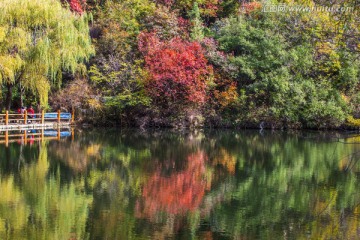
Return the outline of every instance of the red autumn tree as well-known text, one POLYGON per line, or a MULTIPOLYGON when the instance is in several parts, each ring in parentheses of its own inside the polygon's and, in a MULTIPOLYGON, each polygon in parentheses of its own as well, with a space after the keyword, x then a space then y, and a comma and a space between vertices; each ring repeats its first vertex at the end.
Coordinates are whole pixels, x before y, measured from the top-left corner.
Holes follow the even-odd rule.
POLYGON ((70 8, 73 12, 75 12, 79 14, 81 14, 85 11, 86 1, 87 0, 63 0, 63 2, 67 2, 69 4, 70 8))
POLYGON ((206 92, 206 81, 211 72, 211 68, 204 56, 203 50, 200 44, 196 42, 189 42, 177 37, 167 41, 162 41, 157 37, 155 33, 140 33, 138 42, 139 50, 143 53, 145 60, 146 68, 150 75, 146 84, 146 88, 151 97, 158 102, 165 102, 169 104, 174 104, 178 103, 183 104, 200 104, 205 102, 206 92))

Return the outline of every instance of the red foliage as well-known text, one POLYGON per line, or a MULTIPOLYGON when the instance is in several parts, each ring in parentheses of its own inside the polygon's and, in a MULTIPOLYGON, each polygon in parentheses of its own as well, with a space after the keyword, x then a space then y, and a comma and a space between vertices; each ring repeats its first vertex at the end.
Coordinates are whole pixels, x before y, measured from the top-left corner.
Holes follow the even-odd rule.
POLYGON ((182 29, 189 29, 190 25, 191 25, 190 21, 181 17, 179 17, 178 20, 178 26, 182 29))
POLYGON ((248 14, 261 9, 262 8, 262 4, 259 2, 255 1, 253 2, 243 3, 241 6, 241 11, 246 13, 247 14, 248 14))
POLYGON ((66 0, 67 3, 68 1, 71 10, 74 12, 79 13, 77 14, 82 14, 85 10, 86 4, 86 0, 66 0))
POLYGON ((203 9, 202 11, 205 16, 213 17, 217 17, 217 11, 218 13, 220 1, 216 0, 210 0, 212 1, 207 1, 202 8, 203 9))
POLYGON ((169 6, 173 5, 174 1, 175 0, 156 0, 155 2, 163 4, 167 6, 169 6))
POLYGON ((211 73, 211 68, 204 56, 203 50, 200 44, 196 42, 189 42, 177 37, 165 42, 161 41, 154 33, 140 33, 138 43, 140 51, 144 54, 145 58, 146 68, 150 75, 146 85, 147 91, 154 99, 171 103, 201 103, 205 102, 206 92, 206 77, 211 73))
POLYGON ((187 167, 184 171, 175 173, 168 177, 161 176, 160 169, 151 177, 143 188, 142 196, 144 201, 142 202, 138 202, 136 207, 137 217, 148 217, 152 218, 156 216, 156 213, 163 211, 169 214, 183 214, 189 211, 196 210, 201 204, 207 185, 205 178, 205 162, 207 158, 203 152, 200 151, 195 154, 190 155, 187 159, 187 167))

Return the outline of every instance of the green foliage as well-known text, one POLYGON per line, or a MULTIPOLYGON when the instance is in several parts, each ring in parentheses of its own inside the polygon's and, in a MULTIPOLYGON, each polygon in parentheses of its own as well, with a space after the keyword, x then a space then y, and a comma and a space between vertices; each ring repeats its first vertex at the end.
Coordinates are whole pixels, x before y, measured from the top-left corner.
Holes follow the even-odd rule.
POLYGON ((194 2, 193 8, 191 12, 190 13, 190 18, 192 25, 192 29, 190 35, 190 36, 192 40, 201 41, 204 37, 204 30, 202 22, 200 17, 200 13, 199 9, 198 4, 197 2, 194 2))
MULTIPOLYGON (((60 172, 56 173, 49 173, 50 164, 48 154, 48 145, 45 143, 40 146, 39 153, 34 154, 30 158, 32 162, 25 168, 21 169, 16 178, 12 175, 8 176, 0 175, 0 184, 2 191, 2 195, 0 199, 0 238, 23 239, 25 231, 28 239, 67 239, 73 236, 83 239, 87 238, 85 229, 88 212, 88 207, 92 200, 90 196, 84 193, 84 182, 79 179, 63 186, 60 177, 60 172), (37 155, 39 159, 32 159, 37 155), (7 222, 5 226, 4 220, 7 222), (19 184, 23 185, 20 188, 19 184)), ((20 147, 20 156, 24 158, 23 147, 20 147)), ((28 156, 25 157, 29 160, 28 156)))
MULTIPOLYGON (((270 123, 274 127, 286 124, 295 125, 301 124, 306 127, 317 128, 340 126, 344 121, 351 108, 341 96, 345 93, 351 94, 359 85, 359 62, 353 57, 357 56, 354 52, 348 53, 336 50, 330 45, 321 41, 314 42, 310 32, 296 32, 281 21, 291 17, 282 15, 278 16, 256 13, 256 19, 251 14, 227 19, 216 24, 221 28, 217 32, 216 37, 220 45, 220 49, 232 55, 226 60, 237 69, 235 78, 238 82, 240 88, 245 88, 248 96, 248 106, 245 110, 246 114, 239 114, 240 121, 258 122, 263 121, 270 123)), ((294 16, 302 18, 305 16, 294 16)))
POLYGON ((68 71, 74 74, 79 69, 79 65, 84 61, 89 60, 90 55, 94 53, 89 37, 88 16, 85 14, 80 17, 63 8, 59 1, 53 0, 38 0, 34 1, 28 0, 24 1, 16 0, 0 0, 0 7, 1 14, 0 19, 0 84, 9 84, 19 86, 20 84, 24 87, 34 92, 38 97, 42 106, 46 106, 50 86, 54 83, 59 84, 62 75, 62 71, 68 71))
MULTIPOLYGON (((90 109, 87 114, 107 116, 97 120, 103 122, 136 122, 145 118, 151 123, 159 122, 163 125, 180 125, 191 121, 185 116, 204 115, 206 122, 221 126, 258 126, 262 122, 267 127, 303 127, 320 128, 337 127, 345 123, 348 116, 356 117, 360 114, 358 95, 360 84, 359 5, 356 0, 345 0, 332 5, 325 1, 271 1, 272 5, 285 4, 288 8, 300 5, 305 7, 336 6, 354 7, 352 11, 339 12, 319 11, 291 11, 267 12, 260 11, 266 1, 200 0, 132 0, 62 1, 52 0, 20 1, 0 0, 1 15, 0 20, 0 63, 1 105, 6 105, 12 99, 28 103, 40 102, 43 106, 47 105, 47 97, 50 90, 58 90, 63 79, 66 87, 53 94, 50 102, 68 105, 73 103, 81 109, 90 109), (199 65, 202 54, 206 58, 212 73, 206 81, 208 85, 201 94, 204 103, 200 106, 190 106, 185 103, 181 95, 174 97, 163 109, 148 97, 149 92, 157 92, 157 88, 166 89, 165 95, 175 91, 177 86, 169 84, 147 87, 146 82, 154 74, 149 69, 149 59, 153 57, 156 74, 163 76, 164 83, 169 83, 168 79, 177 79, 179 85, 195 72, 189 66, 199 65), (172 62, 184 67, 184 74, 175 73, 176 68, 167 66, 166 58, 157 57, 160 51, 154 51, 151 55, 141 54, 141 34, 156 34, 158 41, 148 43, 152 49, 159 50, 159 43, 167 43, 175 39, 179 41, 201 43, 201 50, 196 54, 181 60, 174 56, 172 62), (74 94, 82 81, 86 93, 82 97, 74 94), (89 68, 83 64, 96 49, 96 54, 90 61, 89 68), (94 44, 90 44, 89 29, 94 44), (71 91, 67 101, 66 92, 71 91), (69 6, 75 14, 68 10, 69 6), (90 13, 83 12, 86 8, 90 13), (176 106, 170 102, 177 102, 176 106)), ((190 44, 180 52, 190 52, 190 44)), ((189 82, 199 87, 193 80, 189 82)))

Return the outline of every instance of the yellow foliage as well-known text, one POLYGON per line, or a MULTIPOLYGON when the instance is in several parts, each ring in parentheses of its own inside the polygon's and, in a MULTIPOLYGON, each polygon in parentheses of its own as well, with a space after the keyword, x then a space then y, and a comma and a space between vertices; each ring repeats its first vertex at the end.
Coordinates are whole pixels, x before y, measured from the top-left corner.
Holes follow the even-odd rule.
POLYGON ((5 27, 0 27, 0 43, 4 41, 6 36, 7 28, 5 27))
POLYGON ((214 164, 219 164, 225 167, 229 172, 230 173, 235 173, 236 159, 236 157, 235 156, 230 154, 224 149, 220 149, 219 154, 216 159, 215 158, 214 164))
POLYGON ((325 64, 319 67, 322 71, 327 72, 333 72, 339 70, 341 67, 340 57, 338 53, 336 51, 336 47, 334 44, 327 42, 318 42, 317 45, 318 53, 320 57, 324 56, 325 58, 325 64))
POLYGON ((356 119, 352 116, 349 116, 347 119, 347 125, 348 125, 352 127, 360 127, 360 119, 356 119))
POLYGON ((231 84, 227 89, 227 90, 221 92, 217 91, 214 92, 216 98, 219 102, 222 107, 225 107, 231 104, 236 102, 238 99, 238 97, 237 88, 235 84, 231 84))
POLYGON ((18 78, 15 84, 20 84, 38 95, 40 99, 40 103, 43 107, 47 106, 48 98, 48 94, 51 84, 60 81, 62 72, 64 70, 74 73, 78 70, 84 70, 78 65, 87 60, 94 52, 90 39, 88 22, 89 18, 86 14, 79 16, 72 13, 63 7, 60 1, 52 0, 0 0, 0 84, 4 82, 14 84, 16 75, 18 78))
POLYGON ((347 96, 343 94, 341 94, 341 97, 344 102, 349 103, 350 102, 350 98, 347 96))
POLYGON ((12 57, 14 56, 6 55, 0 55, 0 84, 5 81, 11 83, 13 83, 15 80, 15 76, 16 72, 20 70, 23 64, 23 63, 22 59, 18 56, 12 57))
POLYGON ((95 99, 89 99, 88 102, 89 107, 92 109, 101 109, 102 105, 101 105, 100 101, 99 101, 95 99))
POLYGON ((355 143, 360 144, 360 135, 358 136, 347 138, 345 140, 346 143, 355 143))
POLYGON ((86 152, 88 156, 95 156, 99 155, 100 150, 101 146, 100 144, 93 144, 91 145, 87 148, 86 152))
MULTIPOLYGON (((22 228, 26 225, 27 221, 28 210, 25 205, 25 200, 21 191, 16 188, 13 175, 6 179, 0 179, 0 187, 1 191, 0 200, 0 208, 5 210, 1 212, 1 217, 7 219, 10 223, 10 228, 18 230, 22 228)), ((6 230, 4 227, 3 222, 0 217, 0 234, 6 230)))
POLYGON ((1 219, 0 217, 0 233, 3 232, 5 232, 6 229, 5 224, 6 224, 4 219, 1 219))
POLYGON ((12 175, 11 177, 5 180, 0 180, 0 186, 1 192, 0 203, 4 203, 11 202, 15 203, 18 202, 21 197, 21 193, 14 188, 14 179, 12 175))

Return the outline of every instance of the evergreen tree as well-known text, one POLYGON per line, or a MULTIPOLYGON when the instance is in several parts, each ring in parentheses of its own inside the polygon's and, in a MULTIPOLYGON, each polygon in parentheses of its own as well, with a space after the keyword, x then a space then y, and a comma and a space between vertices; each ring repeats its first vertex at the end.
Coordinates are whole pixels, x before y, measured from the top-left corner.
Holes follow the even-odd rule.
POLYGON ((197 2, 194 2, 192 11, 190 13, 190 17, 192 25, 192 27, 190 35, 192 40, 201 41, 204 37, 204 29, 202 21, 200 15, 200 11, 197 2))

